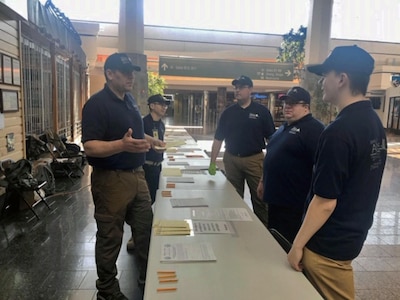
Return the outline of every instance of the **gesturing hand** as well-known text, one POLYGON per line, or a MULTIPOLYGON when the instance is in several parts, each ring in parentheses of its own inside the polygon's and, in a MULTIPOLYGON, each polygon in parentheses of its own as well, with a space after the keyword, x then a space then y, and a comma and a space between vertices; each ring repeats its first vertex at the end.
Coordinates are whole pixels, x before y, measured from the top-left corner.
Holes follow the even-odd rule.
POLYGON ((130 127, 127 132, 125 134, 122 139, 123 146, 123 150, 127 152, 138 153, 147 152, 151 147, 150 143, 145 139, 136 139, 132 137, 133 131, 130 127))

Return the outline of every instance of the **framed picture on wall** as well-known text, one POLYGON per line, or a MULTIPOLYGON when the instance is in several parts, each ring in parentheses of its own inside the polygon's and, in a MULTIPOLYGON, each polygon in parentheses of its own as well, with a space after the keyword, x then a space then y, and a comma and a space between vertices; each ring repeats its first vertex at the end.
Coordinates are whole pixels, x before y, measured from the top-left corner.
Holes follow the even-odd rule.
POLYGON ((19 104, 18 93, 17 91, 5 90, 1 90, 0 93, 0 105, 1 113, 8 112, 14 112, 19 110, 19 104))
POLYGON ((14 58, 12 58, 12 62, 13 84, 16 85, 20 85, 21 83, 20 61, 18 59, 14 58))
POLYGON ((2 57, 3 76, 3 83, 8 84, 13 84, 13 80, 12 75, 13 75, 12 70, 12 61, 11 57, 8 56, 3 54, 2 57))
POLYGON ((3 81, 3 75, 2 60, 2 54, 0 54, 0 83, 4 82, 3 81))

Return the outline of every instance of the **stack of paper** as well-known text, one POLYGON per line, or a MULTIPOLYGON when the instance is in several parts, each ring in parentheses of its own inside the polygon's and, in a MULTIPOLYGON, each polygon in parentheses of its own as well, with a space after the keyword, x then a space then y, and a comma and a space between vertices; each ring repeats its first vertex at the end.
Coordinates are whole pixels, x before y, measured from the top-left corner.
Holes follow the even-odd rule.
POLYGON ((185 141, 181 140, 167 140, 166 143, 166 147, 168 148, 181 146, 185 144, 185 141))
POLYGON ((154 231, 156 235, 190 235, 190 227, 187 221, 183 220, 155 220, 153 224, 154 231))
POLYGON ((171 162, 167 162, 167 165, 176 165, 189 166, 189 163, 185 161, 173 161, 171 162))
POLYGON ((162 244, 161 249, 161 262, 180 262, 203 261, 216 261, 216 257, 213 250, 211 244, 206 242, 207 243, 197 243, 193 244, 179 243, 166 243, 162 244))
POLYGON ((176 177, 178 176, 182 176, 181 169, 179 168, 169 168, 167 167, 162 169, 162 175, 165 176, 172 176, 176 177))
POLYGON ((193 183, 195 182, 193 177, 167 177, 167 183, 193 183))
POLYGON ((172 207, 207 207, 208 205, 204 198, 198 197, 200 198, 172 198, 170 199, 172 207))

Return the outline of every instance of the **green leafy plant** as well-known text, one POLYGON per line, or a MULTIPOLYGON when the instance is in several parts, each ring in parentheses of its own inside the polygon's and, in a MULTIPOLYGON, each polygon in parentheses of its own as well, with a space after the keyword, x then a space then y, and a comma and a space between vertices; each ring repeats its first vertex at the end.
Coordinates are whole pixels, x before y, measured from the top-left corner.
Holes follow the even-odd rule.
POLYGON ((164 92, 164 90, 167 86, 164 78, 161 77, 157 74, 152 72, 148 72, 148 96, 156 95, 157 94, 161 94, 161 96, 164 92))
POLYGON ((304 69, 305 49, 305 42, 307 34, 307 27, 300 26, 296 33, 293 28, 288 33, 283 35, 283 40, 279 49, 279 54, 276 61, 280 62, 293 63, 294 67, 294 79, 301 80, 302 70, 304 69))
POLYGON ((307 34, 307 27, 300 26, 296 33, 292 27, 288 33, 283 35, 283 40, 279 49, 279 53, 277 57, 277 61, 280 62, 293 63, 294 67, 294 79, 298 81, 300 85, 309 91, 312 97, 311 105, 314 116, 326 124, 330 122, 334 114, 330 105, 322 100, 322 92, 321 85, 318 83, 319 77, 308 73, 306 78, 305 73, 304 63, 305 57, 305 46, 307 34))

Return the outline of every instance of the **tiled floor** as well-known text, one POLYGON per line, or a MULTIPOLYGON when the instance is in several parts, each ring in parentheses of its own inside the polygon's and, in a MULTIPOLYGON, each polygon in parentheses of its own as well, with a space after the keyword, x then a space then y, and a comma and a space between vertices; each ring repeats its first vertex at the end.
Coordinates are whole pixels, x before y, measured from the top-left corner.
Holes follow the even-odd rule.
MULTIPOLYGON (((23 211, 0 220, 0 299, 34 299, 56 300, 75 299, 80 300, 95 299, 95 290, 96 270, 94 260, 94 247, 96 227, 93 217, 93 204, 91 199, 89 177, 90 169, 86 167, 84 176, 73 183, 62 179, 57 180, 57 194, 47 199, 51 206, 51 212, 42 203, 35 207, 42 219, 36 220, 30 211, 23 211)), ((354 262, 357 299, 363 300, 392 299, 400 299, 400 142, 400 138, 390 137, 389 155, 375 216, 375 220, 361 254, 354 262)), ((123 247, 117 262, 122 291, 131 299, 137 300, 142 298, 140 290, 136 285, 136 269, 133 255, 126 253, 125 245, 129 237, 129 230, 126 230, 123 247)), ((212 136, 193 132, 197 138, 204 136, 204 145, 211 145, 212 136)))

